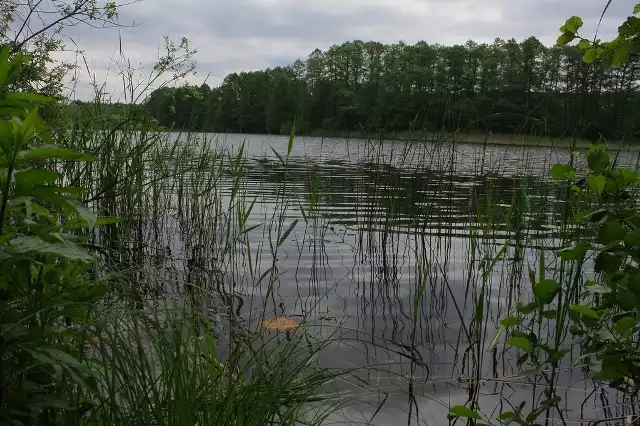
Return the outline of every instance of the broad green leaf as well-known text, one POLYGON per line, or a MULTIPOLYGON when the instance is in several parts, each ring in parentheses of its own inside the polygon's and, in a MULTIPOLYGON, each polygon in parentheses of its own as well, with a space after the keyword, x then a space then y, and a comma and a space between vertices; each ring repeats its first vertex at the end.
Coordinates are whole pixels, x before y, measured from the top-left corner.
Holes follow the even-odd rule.
POLYGON ((9 57, 9 49, 6 45, 0 49, 0 87, 5 87, 10 68, 9 57))
POLYGON ((531 352, 532 348, 532 343, 529 339, 522 337, 510 337, 505 343, 506 345, 516 347, 521 349, 527 352, 531 352))
POLYGON ((576 36, 572 33, 570 32, 566 32, 564 33, 558 37, 557 41, 557 45, 562 46, 563 46, 569 43, 574 40, 576 36))
POLYGON ((560 285, 554 280, 550 279, 546 279, 536 283, 534 290, 534 294, 537 299, 543 304, 548 304, 552 302, 560 290, 560 285))
POLYGON ((600 239, 603 244, 607 245, 616 242, 624 240, 627 232, 624 226, 615 220, 611 220, 601 227, 599 234, 600 239))
POLYGON ((21 186, 27 187, 31 187, 42 184, 54 182, 61 176, 57 173, 45 170, 32 168, 33 169, 21 170, 16 172, 14 176, 16 183, 21 186))
POLYGON ((546 310, 541 313, 541 316, 546 319, 551 320, 552 320, 556 319, 557 315, 557 310, 546 310))
POLYGON ((577 304, 579 305, 574 305, 570 306, 570 310, 581 314, 587 317, 595 319, 599 319, 600 317, 598 313, 589 306, 584 304, 577 304))
POLYGON ((624 240, 625 244, 630 247, 636 246, 640 246, 640 229, 636 229, 636 230, 630 232, 625 235, 624 240))
POLYGON ((521 302, 518 302, 517 307, 517 311, 522 314, 527 315, 536 310, 539 306, 537 301, 535 301, 525 305, 521 302))
POLYGON ((607 180, 605 176, 599 175, 593 175, 593 174, 588 176, 587 182, 590 189, 594 192, 601 194, 603 193, 606 187, 607 180))
POLYGON ((33 93, 27 92, 11 92, 6 94, 6 99, 13 100, 33 102, 40 103, 47 103, 56 102, 57 99, 50 97, 33 93))
POLYGON ((564 32, 568 32, 575 33, 583 26, 583 19, 577 16, 571 16, 573 17, 569 18, 561 28, 560 31, 564 32))
POLYGON ((604 172, 608 166, 610 162, 610 158, 608 153, 604 150, 604 146, 600 145, 595 145, 587 151, 587 158, 589 169, 595 173, 600 174, 604 172))
POLYGON ((621 267, 623 263, 627 256, 623 254, 615 254, 607 253, 603 252, 598 255, 595 262, 594 269, 596 273, 605 272, 612 273, 616 271, 621 267))
POLYGON ((640 2, 639 4, 636 4, 635 8, 634 6, 634 10, 633 13, 636 14, 640 13, 640 2))
POLYGON ((500 420, 509 420, 516 416, 514 412, 504 412, 503 414, 502 412, 498 418, 500 420))
POLYGON ((620 66, 628 61, 632 42, 626 42, 621 45, 615 49, 615 51, 612 62, 612 66, 620 66))
POLYGON ((521 323, 520 319, 516 317, 510 316, 501 321, 501 325, 505 327, 510 327, 518 325, 521 323))
MULTIPOLYGON (((588 48, 585 52, 583 56, 583 61, 588 64, 593 63, 597 58, 597 50, 594 48, 588 48)), ((581 41, 585 41, 587 40, 583 40, 581 41)))
POLYGON ((282 234, 277 243, 277 246, 280 247, 291 233, 297 224, 299 219, 295 219, 289 226, 283 234, 282 234))
POLYGON ((562 349, 552 353, 548 358, 547 361, 552 364, 556 364, 564 358, 564 356, 570 352, 570 350, 568 349, 562 349))
POLYGON ((519 376, 526 377, 533 377, 542 374, 542 369, 538 368, 536 368, 534 369, 524 370, 519 372, 519 376))
POLYGON ((43 146, 41 147, 33 148, 26 151, 21 151, 19 154, 20 159, 24 161, 41 160, 56 159, 74 161, 93 161, 92 157, 86 154, 81 153, 71 149, 54 146, 43 146))
POLYGON ((482 418, 479 413, 464 406, 462 406, 458 405, 458 406, 451 407, 449 414, 453 416, 473 419, 482 419, 482 418))
POLYGON ((626 316, 616 321, 614 325, 616 330, 620 334, 625 334, 632 330, 638 323, 639 319, 634 317, 626 316))
POLYGON ((583 39, 578 43, 577 47, 582 50, 586 50, 590 48, 591 47, 591 43, 587 40, 583 39))
POLYGON ((75 244, 69 242, 65 243, 51 243, 34 236, 25 236, 15 238, 10 241, 10 247, 15 254, 20 254, 35 253, 48 254, 72 260, 91 261, 94 259, 88 252, 75 244))
POLYGON ((89 227, 93 227, 96 224, 97 218, 96 214, 83 204, 77 200, 73 199, 67 199, 67 202, 70 207, 77 212, 79 216, 86 221, 89 227))
POLYGON ((551 174, 554 179, 561 180, 573 180, 575 177, 575 172, 573 168, 570 164, 555 164, 551 169, 551 174))

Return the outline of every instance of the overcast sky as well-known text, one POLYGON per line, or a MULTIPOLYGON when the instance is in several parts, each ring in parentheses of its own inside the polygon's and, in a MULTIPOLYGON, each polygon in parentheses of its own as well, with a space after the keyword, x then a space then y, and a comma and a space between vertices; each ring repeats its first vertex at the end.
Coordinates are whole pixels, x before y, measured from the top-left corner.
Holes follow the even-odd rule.
MULTIPOLYGON (((124 25, 135 25, 129 28, 98 30, 87 27, 74 28, 69 34, 84 52, 97 79, 108 81, 108 89, 117 96, 117 79, 114 61, 121 36, 124 51, 134 66, 148 71, 157 57, 165 35, 176 39, 187 36, 196 50, 197 75, 189 79, 193 83, 206 82, 211 86, 218 85, 228 73, 290 64, 296 59, 305 57, 316 48, 325 49, 331 45, 355 39, 379 41, 389 43, 401 40, 411 44, 424 39, 428 43, 455 44, 467 41, 492 42, 496 37, 522 39, 536 35, 544 44, 553 44, 558 35, 558 29, 569 16, 578 15, 585 19, 584 35, 592 35, 607 0, 144 0, 120 9, 119 20, 124 25)), ((636 0, 613 0, 600 29, 602 38, 614 36, 617 27, 632 11, 636 0)), ((90 92, 87 82, 89 78, 85 72, 80 74, 76 97, 86 98, 90 92)))

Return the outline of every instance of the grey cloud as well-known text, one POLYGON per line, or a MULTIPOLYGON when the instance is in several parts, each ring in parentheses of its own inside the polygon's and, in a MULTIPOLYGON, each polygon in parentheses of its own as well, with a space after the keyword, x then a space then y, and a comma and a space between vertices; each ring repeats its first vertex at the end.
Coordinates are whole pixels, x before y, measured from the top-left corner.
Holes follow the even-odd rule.
MULTIPOLYGON (((230 72, 291 64, 296 58, 304 58, 315 48, 324 49, 331 45, 355 39, 391 42, 402 40, 411 43, 422 40, 432 43, 461 43, 467 40, 490 41, 497 37, 522 39, 533 35, 550 44, 558 36, 558 28, 568 16, 579 15, 585 19, 585 34, 592 35, 606 2, 601 0, 312 0, 145 0, 122 9, 120 15, 122 24, 137 23, 135 27, 98 31, 85 27, 74 28, 70 34, 90 56, 96 59, 95 65, 104 71, 118 44, 118 35, 122 36, 123 45, 132 62, 148 69, 156 57, 163 36, 188 37, 197 49, 198 75, 193 81, 202 81, 209 75, 208 84, 216 85, 230 72)), ((631 11, 634 2, 613 1, 599 32, 605 38, 615 34, 617 26, 631 11)))

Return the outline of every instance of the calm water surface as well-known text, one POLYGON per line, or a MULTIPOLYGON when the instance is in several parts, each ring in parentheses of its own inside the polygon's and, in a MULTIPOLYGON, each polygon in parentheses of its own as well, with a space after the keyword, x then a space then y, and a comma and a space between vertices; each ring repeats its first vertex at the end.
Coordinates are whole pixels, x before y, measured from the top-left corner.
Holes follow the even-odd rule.
MULTIPOLYGON (((291 315, 307 322, 309 334, 336 340, 319 354, 319 364, 332 367, 363 367, 356 373, 363 382, 339 383, 337 387, 358 391, 360 386, 367 389, 364 401, 336 414, 335 422, 351 421, 374 425, 419 424, 445 424, 449 405, 465 404, 471 392, 479 391, 481 407, 489 415, 509 410, 507 403, 531 402, 534 388, 516 376, 515 355, 501 346, 489 348, 500 323, 519 297, 528 297, 527 268, 536 266, 539 248, 557 248, 555 234, 564 203, 561 190, 549 180, 548 171, 553 164, 569 161, 569 153, 562 149, 356 140, 297 137, 287 160, 288 137, 257 135, 207 135, 213 149, 223 149, 235 154, 243 146, 242 177, 236 180, 231 174, 221 181, 222 211, 212 220, 218 224, 206 232, 219 233, 210 241, 224 241, 219 224, 231 223, 238 244, 224 253, 210 249, 206 241, 196 241, 204 231, 197 227, 187 236, 178 221, 168 223, 170 239, 165 241, 174 257, 170 269, 184 278, 221 277, 236 322, 250 329, 258 326, 266 305, 266 316, 291 315), (466 333, 482 291, 485 322, 481 331, 470 336, 466 333), (506 244, 506 253, 487 275, 488 264, 506 244), (251 208, 242 234, 236 215, 251 208), (477 389, 470 385, 469 376, 482 378, 477 389), (297 220, 287 237, 283 234, 297 220), (195 259, 204 258, 197 269, 195 259)), ((566 408, 565 419, 594 419, 619 414, 615 407, 606 412, 600 407, 616 404, 615 397, 595 390, 580 370, 570 369, 561 373, 560 387, 566 408)), ((636 166, 635 153, 621 153, 619 163, 636 166)))

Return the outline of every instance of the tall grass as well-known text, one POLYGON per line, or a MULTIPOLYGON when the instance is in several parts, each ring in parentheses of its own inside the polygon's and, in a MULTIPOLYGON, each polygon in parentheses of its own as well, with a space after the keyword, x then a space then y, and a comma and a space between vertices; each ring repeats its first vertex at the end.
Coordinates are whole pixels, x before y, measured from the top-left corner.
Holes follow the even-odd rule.
MULTIPOLYGON (((590 277, 588 267, 566 268, 553 251, 571 242, 574 230, 565 201, 567 188, 553 184, 547 173, 559 151, 526 146, 465 145, 456 135, 432 133, 429 141, 348 140, 339 148, 334 141, 313 140, 313 152, 306 158, 304 141, 292 136, 256 154, 254 139, 230 141, 223 136, 169 132, 134 118, 135 105, 121 122, 103 121, 103 106, 97 101, 93 108, 78 110, 54 135, 59 144, 92 154, 95 162, 62 166, 66 184, 87 189, 83 199, 107 223, 86 235, 101 258, 92 277, 110 290, 94 305, 91 320, 79 331, 77 347, 86 370, 81 384, 68 387, 73 409, 66 412, 68 423, 199 425, 317 424, 335 421, 382 425, 389 416, 401 416, 409 424, 443 424, 450 405, 461 404, 484 411, 492 418, 522 401, 534 407, 545 390, 567 396, 545 414, 547 424, 606 416, 607 397, 616 398, 569 364, 530 375, 520 375, 515 361, 523 354, 504 346, 501 320, 531 298, 531 270, 540 276, 552 276, 563 286, 563 297, 555 308, 557 327, 536 331, 556 348, 570 347, 567 326, 570 305, 581 298, 582 283, 590 277), (274 316, 289 316, 303 323, 295 332, 269 334, 260 325, 274 316), (340 148, 349 155, 329 162, 317 160, 340 148), (587 412, 588 404, 602 410, 594 414, 587 412)), ((635 406, 624 401, 622 414, 635 406)))

